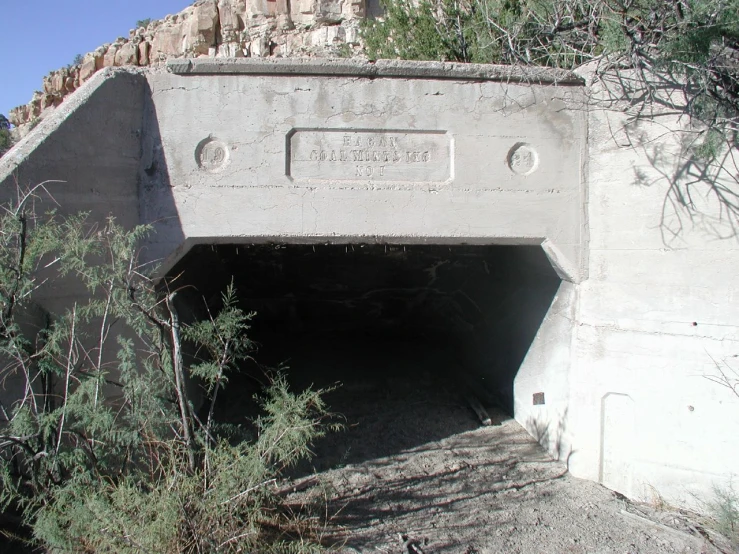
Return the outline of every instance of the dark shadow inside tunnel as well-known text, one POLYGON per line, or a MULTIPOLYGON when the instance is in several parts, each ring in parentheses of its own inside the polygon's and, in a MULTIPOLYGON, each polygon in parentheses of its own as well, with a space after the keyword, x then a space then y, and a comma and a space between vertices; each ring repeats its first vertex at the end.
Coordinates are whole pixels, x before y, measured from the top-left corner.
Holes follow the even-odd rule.
POLYGON ((365 244, 231 244, 195 246, 170 272, 176 279, 183 318, 202 317, 218 309, 222 292, 232 279, 244 310, 258 312, 252 323, 251 338, 259 345, 254 364, 232 379, 221 401, 221 416, 231 420, 254 416, 252 399, 262 375, 260 367, 285 364, 290 385, 299 390, 307 386, 326 387, 338 382, 342 385, 325 397, 332 411, 346 416, 346 431, 317 445, 316 469, 380 458, 476 427, 480 424, 465 400, 471 393, 495 413, 512 415, 514 378, 561 283, 540 246, 403 245, 365 244))

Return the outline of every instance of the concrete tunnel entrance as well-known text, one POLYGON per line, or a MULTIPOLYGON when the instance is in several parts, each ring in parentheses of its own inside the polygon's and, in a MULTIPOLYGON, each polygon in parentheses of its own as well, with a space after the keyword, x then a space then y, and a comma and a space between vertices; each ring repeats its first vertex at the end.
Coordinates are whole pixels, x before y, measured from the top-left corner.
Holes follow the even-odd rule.
POLYGON ((346 417, 347 430, 317 445, 316 470, 382 457, 476 427, 480 424, 464 399, 471 392, 494 413, 513 415, 513 389, 515 376, 561 283, 540 246, 462 245, 307 244, 197 245, 170 271, 170 276, 179 275, 180 301, 192 312, 204 317, 206 302, 210 310, 218 309, 221 295, 232 278, 244 310, 257 312, 249 335, 258 345, 254 363, 232 379, 223 397, 221 417, 231 420, 254 414, 251 399, 264 379, 264 368, 284 365, 292 387, 343 385, 326 396, 330 409, 346 417))

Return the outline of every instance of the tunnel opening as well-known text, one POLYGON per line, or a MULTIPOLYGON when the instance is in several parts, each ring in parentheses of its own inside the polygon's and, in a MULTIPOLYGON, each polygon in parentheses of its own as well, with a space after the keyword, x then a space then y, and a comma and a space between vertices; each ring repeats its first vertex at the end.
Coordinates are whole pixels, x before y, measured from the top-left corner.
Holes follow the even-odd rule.
POLYGON ((220 417, 232 421, 254 417, 256 408, 252 398, 264 381, 265 368, 282 367, 292 388, 339 386, 325 396, 331 410, 345 417, 345 430, 318 443, 312 469, 319 470, 386 456, 480 426, 480 422, 467 401, 474 396, 494 418, 512 416, 514 379, 561 283, 540 246, 389 244, 229 244, 195 246, 168 274, 176 277, 183 320, 205 317, 219 308, 222 291, 233 281, 242 309, 255 312, 250 337, 258 346, 254 363, 233 377, 219 402, 220 417))

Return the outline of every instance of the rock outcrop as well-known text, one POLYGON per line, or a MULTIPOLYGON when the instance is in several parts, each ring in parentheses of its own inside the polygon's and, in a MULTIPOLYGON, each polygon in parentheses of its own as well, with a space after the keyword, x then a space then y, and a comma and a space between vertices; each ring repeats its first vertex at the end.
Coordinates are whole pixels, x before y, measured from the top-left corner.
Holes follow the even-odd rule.
POLYGON ((102 68, 113 66, 157 66, 172 58, 201 57, 236 58, 240 57, 337 56, 353 56, 359 52, 359 22, 365 15, 368 0, 199 0, 179 13, 150 23, 146 27, 130 30, 128 39, 121 37, 86 54, 80 63, 52 72, 44 78, 42 91, 36 91, 29 103, 11 110, 8 118, 20 135, 25 134, 49 110, 59 105, 66 97, 102 68))

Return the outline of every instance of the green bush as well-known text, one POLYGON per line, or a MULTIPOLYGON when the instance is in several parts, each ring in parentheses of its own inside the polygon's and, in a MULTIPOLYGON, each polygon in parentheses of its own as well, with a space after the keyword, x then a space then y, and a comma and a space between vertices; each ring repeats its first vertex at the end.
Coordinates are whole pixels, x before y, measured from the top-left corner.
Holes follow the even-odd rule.
POLYGON ((708 510, 715 522, 717 530, 725 535, 732 543, 734 547, 739 547, 739 492, 734 487, 733 483, 730 483, 724 487, 718 486, 714 487, 714 496, 707 504, 708 510))
POLYGON ((13 143, 11 134, 10 129, 10 123, 4 115, 0 114, 0 157, 12 147, 13 143))
POLYGON ((138 262, 138 244, 150 231, 146 226, 124 231, 112 218, 102 226, 94 226, 85 215, 65 218, 33 213, 43 186, 19 195, 19 200, 4 210, 0 222, 0 355, 3 378, 22 382, 14 403, 2 406, 0 429, 1 508, 20 510, 37 544, 55 552, 177 553, 186 552, 311 552, 319 550, 308 523, 283 511, 274 485, 285 468, 310 455, 310 443, 330 428, 320 390, 293 394, 279 372, 259 398, 262 412, 249 434, 240 423, 216 424, 213 413, 219 393, 253 351, 247 332, 253 315, 239 308, 233 286, 224 291, 221 308, 213 316, 188 326, 180 323, 175 307, 176 281, 154 282, 151 269, 138 262), (87 300, 72 304, 64 314, 49 314, 45 327, 34 337, 20 331, 42 279, 46 287, 60 277, 80 281, 90 294, 87 300), (200 378, 207 394, 204 416, 199 418, 184 388, 189 377, 200 378), (198 351, 198 363, 186 367, 181 349, 186 342, 198 351))

